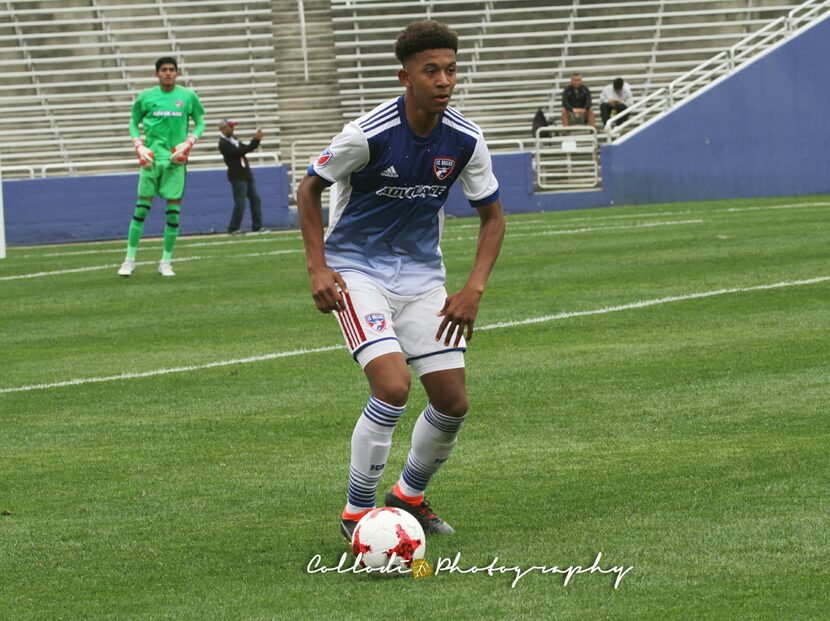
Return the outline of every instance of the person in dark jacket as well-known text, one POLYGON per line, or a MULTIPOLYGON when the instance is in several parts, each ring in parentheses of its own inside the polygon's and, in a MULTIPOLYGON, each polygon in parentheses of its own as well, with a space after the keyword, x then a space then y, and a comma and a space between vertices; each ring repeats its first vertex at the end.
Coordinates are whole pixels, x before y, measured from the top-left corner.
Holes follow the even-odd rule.
POLYGON ((579 74, 573 74, 570 80, 570 84, 563 90, 562 97, 562 123, 564 126, 577 125, 586 125, 595 126, 595 121, 594 113, 591 108, 592 100, 590 90, 582 82, 582 76, 579 74))
POLYGON ((228 170, 227 175, 232 187, 234 206, 230 223, 227 230, 231 234, 241 234, 240 228, 245 208, 246 197, 250 204, 253 232, 269 232, 262 228, 261 201, 246 155, 258 148, 263 137, 262 129, 258 129, 249 144, 244 144, 234 137, 234 129, 237 123, 224 118, 219 124, 219 128, 222 135, 219 140, 219 149, 222 154, 228 170))

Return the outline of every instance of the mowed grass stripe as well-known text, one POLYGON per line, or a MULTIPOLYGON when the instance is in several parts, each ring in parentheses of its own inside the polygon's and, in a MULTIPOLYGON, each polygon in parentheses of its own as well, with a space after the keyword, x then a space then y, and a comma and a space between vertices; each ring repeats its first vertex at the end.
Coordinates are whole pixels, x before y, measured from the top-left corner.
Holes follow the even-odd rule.
MULTIPOLYGON (((1 384, 11 386, 203 364, 331 343, 336 352, 292 356, 276 364, 245 364, 154 377, 151 381, 119 381, 0 395, 0 559, 0 619, 366 619, 378 615, 379 605, 391 601, 401 616, 455 619, 599 618, 732 620, 825 618, 827 606, 828 410, 826 283, 715 297, 484 332, 468 353, 469 416, 455 451, 427 490, 434 507, 459 531, 454 538, 428 537, 427 558, 462 556, 462 565, 484 566, 496 556, 506 564, 589 564, 599 550, 609 563, 635 566, 617 590, 600 576, 579 576, 566 587, 552 576, 532 575, 510 590, 510 575, 443 575, 423 580, 371 580, 359 575, 307 575, 304 568, 315 553, 332 565, 348 546, 337 531, 345 497, 350 435, 369 394, 362 372, 342 348, 336 321, 314 310, 302 253, 237 261, 233 253, 291 247, 224 244, 199 256, 226 253, 225 260, 183 263, 179 278, 163 279, 143 268, 133 280, 102 273, 24 280, 0 288, 1 384)), ((556 237, 508 238, 481 306, 480 327, 712 291, 826 277, 827 213, 816 208, 725 213, 723 208, 761 205, 763 200, 676 206, 708 221, 705 225, 556 237)), ((395 482, 407 457, 412 429, 428 396, 414 380, 406 414, 399 423, 378 496, 395 482)), ((449 291, 462 286, 474 258, 475 242, 446 244, 449 291)), ((4 273, 84 266, 80 257, 65 265, 30 259, 2 265, 4 273)), ((597 215, 637 215, 672 205, 598 210, 597 215)), ((477 220, 448 222, 450 234, 472 234, 477 220)), ((565 214, 534 214, 525 219, 561 226, 565 214)))
MULTIPOLYGON (((542 235, 582 234, 595 232, 614 231, 630 229, 649 229, 670 226, 680 225, 699 224, 705 222, 699 219, 686 221, 646 223, 634 225, 617 225, 593 227, 585 227, 577 229, 564 229, 544 230, 532 233, 519 233, 510 237, 532 237, 542 235)), ((118 268, 116 264, 100 265, 49 271, 44 271, 6 276, 0 276, 0 281, 7 281, 54 276, 118 268)), ((174 263, 189 261, 198 261, 218 259, 240 259, 303 252, 303 249, 285 249, 273 251, 256 253, 242 253, 229 255, 205 256, 176 256, 174 263)), ((478 239, 475 237, 458 237, 454 238, 446 238, 442 241, 465 241, 478 239)), ((150 261, 136 262, 136 265, 149 265, 156 262, 150 261)))
MULTIPOLYGON (((702 292, 671 296, 590 310, 561 312, 553 315, 483 325, 475 329, 481 331, 510 328, 578 317, 594 316, 672 303, 732 294, 752 292, 817 284, 830 280, 830 275, 801 280, 794 280, 749 287, 734 287, 702 292)), ((344 349, 344 345, 333 345, 314 348, 271 353, 263 355, 214 362, 197 365, 191 365, 133 373, 126 373, 94 378, 80 378, 54 382, 6 388, 0 388, 0 394, 24 392, 94 383, 138 379, 180 373, 192 372, 226 366, 255 363, 340 349, 344 349)))

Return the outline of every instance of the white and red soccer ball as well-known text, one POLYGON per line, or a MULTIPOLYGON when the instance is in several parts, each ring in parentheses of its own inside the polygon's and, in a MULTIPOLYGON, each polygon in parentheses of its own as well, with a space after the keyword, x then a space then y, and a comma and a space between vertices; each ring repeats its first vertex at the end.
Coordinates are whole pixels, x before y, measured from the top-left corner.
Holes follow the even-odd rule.
POLYGON ((356 526, 352 539, 352 550, 356 557, 360 554, 360 566, 376 569, 383 568, 410 567, 413 560, 424 558, 426 541, 423 529, 414 516, 397 508, 385 507, 375 509, 363 516, 356 526))

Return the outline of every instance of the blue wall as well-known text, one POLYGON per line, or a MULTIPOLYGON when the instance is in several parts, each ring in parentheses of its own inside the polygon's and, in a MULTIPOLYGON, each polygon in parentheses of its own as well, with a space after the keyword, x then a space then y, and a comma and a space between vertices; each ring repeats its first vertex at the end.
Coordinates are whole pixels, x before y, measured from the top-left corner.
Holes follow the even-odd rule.
POLYGON ((830 152, 830 138, 824 110, 830 97, 830 81, 827 77, 827 60, 830 56, 830 19, 825 19, 808 30, 677 109, 643 131, 620 143, 602 147, 603 185, 611 204, 626 204, 748 197, 830 193, 827 157, 830 152))
MULTIPOLYGON (((125 238, 135 206, 138 174, 4 181, 3 186, 7 245, 125 238)), ((193 170, 188 173, 187 185, 182 207, 181 234, 193 234, 226 230, 233 206, 231 189, 224 170, 193 170)), ((288 175, 285 167, 264 167, 255 169, 255 177, 262 202, 264 225, 270 227, 288 226, 288 175)), ((162 235, 164 223, 164 202, 157 198, 145 225, 145 235, 162 235)), ((250 226, 250 214, 247 208, 242 228, 250 226)))

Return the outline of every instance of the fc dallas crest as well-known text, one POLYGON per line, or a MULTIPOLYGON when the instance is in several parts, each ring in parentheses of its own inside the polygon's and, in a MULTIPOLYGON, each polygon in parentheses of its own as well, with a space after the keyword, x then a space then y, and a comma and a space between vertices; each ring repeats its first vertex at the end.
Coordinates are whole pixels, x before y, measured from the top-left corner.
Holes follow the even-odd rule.
POLYGON ((365 316, 366 321, 372 329, 381 334, 385 329, 387 325, 386 319, 383 313, 370 313, 365 316))
POLYGON ((330 149, 331 148, 326 148, 318 157, 316 161, 316 165, 321 168, 325 166, 333 156, 333 154, 330 149))
POLYGON ((433 159, 433 171, 436 177, 439 181, 443 181, 448 178, 455 168, 456 162, 455 158, 439 156, 433 159))

